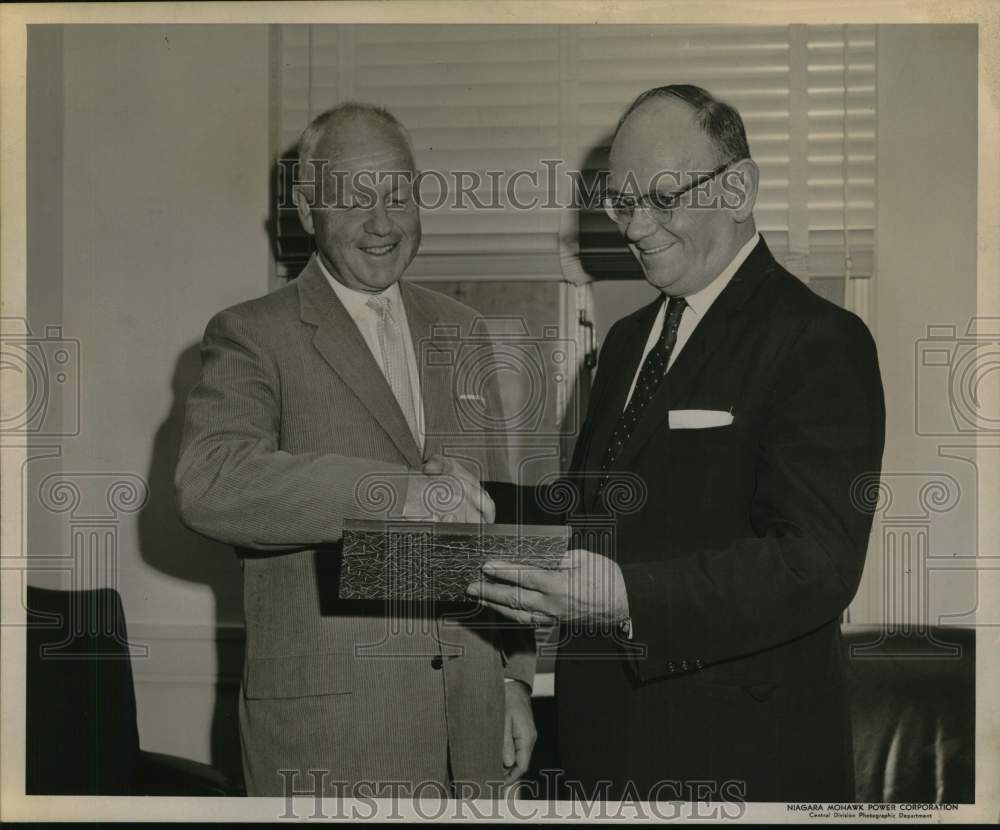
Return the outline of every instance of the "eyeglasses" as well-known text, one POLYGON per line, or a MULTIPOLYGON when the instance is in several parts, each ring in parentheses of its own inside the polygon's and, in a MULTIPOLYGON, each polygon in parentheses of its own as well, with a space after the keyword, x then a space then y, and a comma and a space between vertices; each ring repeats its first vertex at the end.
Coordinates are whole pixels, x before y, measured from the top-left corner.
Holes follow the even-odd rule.
POLYGON ((610 219, 615 222, 626 225, 631 222, 637 210, 642 209, 647 210, 656 221, 663 223, 669 222, 681 199, 685 194, 715 178, 735 162, 731 161, 719 166, 712 171, 695 178, 691 183, 681 189, 667 193, 653 192, 644 194, 638 197, 617 193, 608 193, 602 200, 602 205, 610 219))

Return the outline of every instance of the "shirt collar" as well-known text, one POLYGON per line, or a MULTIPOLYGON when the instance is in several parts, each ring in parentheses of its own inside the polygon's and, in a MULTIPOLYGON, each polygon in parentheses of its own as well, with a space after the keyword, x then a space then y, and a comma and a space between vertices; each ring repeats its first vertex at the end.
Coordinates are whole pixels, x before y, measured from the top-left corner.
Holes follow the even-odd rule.
POLYGON ((352 317, 356 318, 371 311, 367 304, 369 299, 373 296, 384 296, 389 299, 394 307, 398 309, 402 304, 398 281, 381 292, 366 292, 350 288, 334 278, 325 265, 322 258, 317 254, 315 258, 327 281, 345 308, 352 317))
POLYGON ((697 292, 685 298, 688 306, 699 318, 703 316, 728 284, 760 240, 759 232, 755 232, 752 238, 744 245, 721 273, 707 285, 697 292))

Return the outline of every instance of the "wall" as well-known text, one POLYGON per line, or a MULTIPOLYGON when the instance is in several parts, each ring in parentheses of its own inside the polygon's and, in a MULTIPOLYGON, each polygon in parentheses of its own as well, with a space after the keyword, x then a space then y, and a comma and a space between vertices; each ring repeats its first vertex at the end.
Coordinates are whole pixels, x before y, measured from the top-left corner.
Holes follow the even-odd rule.
MULTIPOLYGON (((952 420, 952 403, 969 394, 961 382, 949 383, 947 368, 922 365, 928 326, 952 326, 962 336, 976 311, 977 74, 978 54, 976 26, 880 26, 878 32, 878 139, 877 242, 874 325, 886 395, 887 431, 883 483, 893 502, 881 511, 870 551, 864 590, 853 611, 857 621, 969 622, 976 600, 976 576, 966 558, 976 554, 977 494, 976 470, 961 447, 972 442, 952 420)), ((944 349, 957 347, 955 339, 944 338, 944 349)))
MULTIPOLYGON (((33 224, 53 237, 32 247, 28 287, 32 329, 61 324, 63 337, 80 342, 79 434, 60 441, 61 457, 31 462, 31 526, 48 528, 33 539, 30 553, 40 561, 32 580, 40 584, 116 584, 123 597, 131 640, 148 652, 134 660, 142 747, 232 766, 238 752, 234 726, 217 711, 216 676, 239 677, 240 642, 229 639, 242 620, 239 565, 231 551, 188 532, 175 518, 171 485, 183 398, 198 372, 197 343, 212 312, 266 291, 268 282, 268 52, 265 26, 78 26, 33 41, 32 67, 61 95, 34 97, 35 122, 48 150, 30 160, 31 192, 37 195, 33 224), (55 471, 80 494, 75 508, 47 495, 55 471), (74 533, 98 525, 104 534, 98 546, 73 550, 74 533), (73 570, 42 558, 62 555, 73 570)), ((65 388, 62 395, 63 422, 75 418, 76 389, 65 388)))

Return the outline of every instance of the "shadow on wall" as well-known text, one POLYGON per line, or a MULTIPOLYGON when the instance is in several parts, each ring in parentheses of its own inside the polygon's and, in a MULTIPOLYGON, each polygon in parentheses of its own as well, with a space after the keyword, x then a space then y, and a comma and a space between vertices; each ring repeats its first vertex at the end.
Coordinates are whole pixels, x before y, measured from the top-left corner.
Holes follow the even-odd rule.
POLYGON ((588 150, 582 165, 577 204, 575 212, 580 252, 580 262, 584 271, 595 280, 640 280, 644 278, 641 267, 629 249, 618 227, 607 215, 599 198, 587 199, 588 204, 579 204, 579 198, 585 194, 600 194, 607 183, 607 174, 612 133, 608 133, 595 145, 588 150))
POLYGON ((312 174, 311 170, 297 172, 298 142, 284 150, 272 164, 269 173, 269 203, 265 226, 271 245, 271 249, 278 276, 284 280, 294 279, 302 269, 313 252, 313 240, 301 225, 292 197, 293 176, 297 175, 302 179, 308 179, 312 174))
MULTIPOLYGON (((185 404, 189 393, 200 377, 201 364, 198 341, 183 348, 176 361, 171 383, 173 396, 170 409, 156 432, 148 473, 149 499, 138 520, 143 560, 160 572, 184 581, 208 586, 214 595, 216 667, 215 676, 204 679, 216 687, 210 739, 211 764, 234 782, 242 781, 238 719, 238 697, 244 657, 242 578, 239 561, 232 549, 193 532, 182 523, 177 512, 173 482, 183 428, 185 404)), ((300 225, 290 197, 291 161, 297 159, 297 144, 286 149, 267 171, 269 200, 264 222, 280 278, 294 277, 310 255, 312 241, 300 225), (289 195, 284 210, 278 207, 284 189, 289 195)))
POLYGON ((195 343, 183 349, 176 363, 172 380, 173 400, 168 414, 156 432, 148 474, 149 498, 138 520, 143 560, 161 572, 182 580, 208 586, 213 592, 215 611, 216 677, 204 680, 215 685, 215 700, 211 732, 211 764, 236 782, 242 779, 237 718, 237 704, 243 657, 242 606, 242 579, 238 561, 232 549, 193 532, 183 525, 176 510, 173 481, 183 427, 185 403, 189 392, 200 376, 199 344, 195 343))

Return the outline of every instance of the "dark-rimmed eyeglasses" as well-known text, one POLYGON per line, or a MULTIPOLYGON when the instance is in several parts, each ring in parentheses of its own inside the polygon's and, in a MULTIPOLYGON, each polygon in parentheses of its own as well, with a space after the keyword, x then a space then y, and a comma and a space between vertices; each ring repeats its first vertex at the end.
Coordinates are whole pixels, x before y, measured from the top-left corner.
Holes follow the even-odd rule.
POLYGON ((656 191, 639 196, 610 192, 602 198, 602 205, 611 220, 620 224, 627 224, 631 222, 637 210, 642 209, 648 211, 655 220, 662 223, 669 222, 674 212, 680 205, 680 201, 683 196, 698 187, 712 180, 736 162, 729 161, 702 175, 694 178, 692 182, 680 189, 665 193, 656 191))

